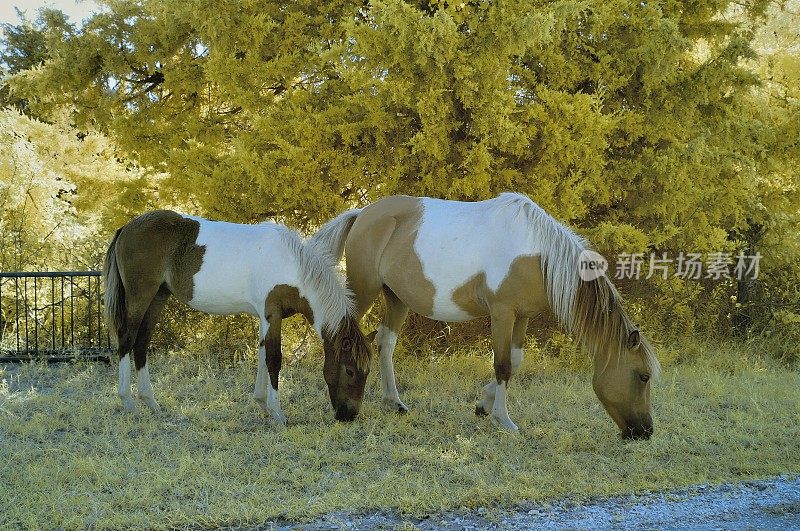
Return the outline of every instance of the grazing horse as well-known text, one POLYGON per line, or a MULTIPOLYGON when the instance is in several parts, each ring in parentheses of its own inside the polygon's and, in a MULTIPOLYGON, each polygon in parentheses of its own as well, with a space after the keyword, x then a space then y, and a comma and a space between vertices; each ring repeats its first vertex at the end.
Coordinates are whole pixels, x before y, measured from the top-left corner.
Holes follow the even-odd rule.
POLYGON ((620 295, 605 276, 588 281, 581 280, 578 263, 587 246, 585 241, 557 221, 527 197, 507 192, 493 199, 479 202, 462 202, 403 196, 386 197, 358 211, 346 213, 328 223, 328 231, 338 224, 349 232, 345 244, 348 285, 355 295, 359 316, 365 313, 382 290, 388 309, 377 332, 384 405, 401 412, 407 411, 397 392, 392 358, 398 334, 409 310, 440 321, 462 321, 489 315, 493 345, 495 380, 485 386, 475 414, 489 414, 496 424, 516 433, 517 427, 508 415, 506 399, 509 380, 522 363, 524 338, 529 319, 544 311, 552 311, 559 323, 588 348, 594 364, 593 387, 600 401, 626 438, 648 438, 653 432, 650 397, 650 380, 659 374, 659 365, 652 348, 622 308, 620 295))
POLYGON ((279 403, 278 386, 281 363, 281 319, 296 313, 303 314, 323 341, 325 377, 336 420, 351 421, 358 412, 369 367, 371 348, 360 331, 351 293, 344 286, 333 257, 304 241, 294 232, 281 225, 267 222, 256 225, 244 225, 206 220, 160 209, 137 217, 118 230, 106 254, 104 269, 106 319, 119 348, 119 395, 127 412, 134 409, 131 393, 129 352, 132 348, 137 372, 137 395, 153 410, 159 410, 150 381, 146 352, 155 325, 166 301, 172 295, 196 310, 216 314, 247 313, 258 317, 260 324, 258 364, 254 398, 276 423, 285 424, 286 420, 279 403))

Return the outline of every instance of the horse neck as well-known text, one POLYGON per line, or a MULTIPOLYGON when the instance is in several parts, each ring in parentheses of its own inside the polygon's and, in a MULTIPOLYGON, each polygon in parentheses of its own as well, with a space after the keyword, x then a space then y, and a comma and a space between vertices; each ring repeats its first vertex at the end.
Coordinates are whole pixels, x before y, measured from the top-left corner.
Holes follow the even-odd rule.
POLYGON ((294 255, 300 291, 304 294, 313 313, 313 326, 321 338, 323 332, 336 329, 344 317, 352 312, 352 298, 342 282, 338 274, 336 261, 325 253, 320 253, 316 247, 307 245, 294 233, 287 230, 284 235, 284 241, 294 255))
POLYGON ((312 316, 306 315, 307 319, 313 323, 313 327, 320 338, 325 334, 332 336, 354 319, 347 308, 342 308, 338 301, 325 298, 319 291, 310 286, 303 290, 308 292, 308 302, 312 316))

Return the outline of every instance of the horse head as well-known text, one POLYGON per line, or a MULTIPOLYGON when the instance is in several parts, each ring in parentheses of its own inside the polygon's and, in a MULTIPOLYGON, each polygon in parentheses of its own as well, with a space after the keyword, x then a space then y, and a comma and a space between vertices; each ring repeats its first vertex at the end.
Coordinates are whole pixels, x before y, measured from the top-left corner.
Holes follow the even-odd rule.
POLYGON ((369 340, 363 335, 357 321, 348 315, 340 324, 337 330, 331 333, 323 332, 323 346, 325 358, 324 367, 324 377, 328 387, 330 399, 334 410, 335 418, 340 421, 352 421, 359 412, 366 382, 369 373, 372 350, 369 340))
POLYGON ((620 429, 624 439, 649 439, 653 432, 651 397, 651 383, 659 376, 660 368, 653 349, 622 308, 621 297, 607 278, 601 277, 590 281, 581 281, 577 289, 573 328, 578 338, 588 347, 594 361, 593 389, 605 409, 620 429))

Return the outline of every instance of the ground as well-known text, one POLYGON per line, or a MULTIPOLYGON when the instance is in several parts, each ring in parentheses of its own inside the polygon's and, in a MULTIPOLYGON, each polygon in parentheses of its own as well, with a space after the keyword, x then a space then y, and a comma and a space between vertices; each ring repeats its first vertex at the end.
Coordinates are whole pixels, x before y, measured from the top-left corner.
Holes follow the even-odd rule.
POLYGON ((134 415, 123 415, 116 393, 116 367, 99 364, 23 365, 0 368, 0 452, 6 457, 0 466, 0 528, 232 526, 259 526, 266 522, 310 524, 335 514, 354 515, 387 512, 398 516, 397 522, 419 522, 463 508, 471 514, 483 508, 491 516, 522 507, 545 507, 564 499, 575 505, 612 496, 671 491, 695 485, 727 484, 800 472, 800 372, 744 350, 706 352, 695 349, 691 361, 666 354, 664 374, 654 393, 656 433, 649 442, 621 442, 612 423, 593 394, 587 369, 571 369, 532 349, 519 376, 512 381, 508 408, 521 430, 519 437, 503 433, 472 413, 480 385, 491 377, 491 359, 483 345, 450 356, 398 354, 397 373, 404 400, 413 410, 406 416, 381 411, 377 370, 371 375, 361 415, 353 424, 335 423, 327 401, 320 356, 311 354, 284 369, 281 385, 283 406, 290 424, 281 430, 270 424, 251 398, 255 369, 250 357, 231 365, 173 354, 154 355, 151 365, 155 392, 164 410, 156 416, 142 407, 134 415))
MULTIPOLYGON (((547 503, 524 503, 510 509, 503 509, 479 507, 470 509, 465 507, 419 518, 408 518, 392 512, 379 512, 363 515, 341 512, 332 513, 303 526, 307 531, 342 528, 369 529, 411 528, 421 530, 454 530, 535 529, 541 531, 583 529, 646 529, 739 530, 800 529, 800 478, 784 476, 768 480, 711 486, 703 485, 663 492, 634 494, 603 499, 590 499, 579 503, 570 498, 547 503)), ((292 525, 278 522, 255 528, 260 529, 292 529, 292 525)))

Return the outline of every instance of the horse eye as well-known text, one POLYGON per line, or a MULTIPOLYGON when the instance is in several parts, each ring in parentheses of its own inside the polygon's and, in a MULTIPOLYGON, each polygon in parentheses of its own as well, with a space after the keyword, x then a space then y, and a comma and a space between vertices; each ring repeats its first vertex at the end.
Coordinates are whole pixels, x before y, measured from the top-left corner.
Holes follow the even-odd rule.
POLYGON ((640 373, 639 378, 643 383, 647 383, 649 381, 650 377, 650 375, 646 374, 641 374, 640 373))
POLYGON ((353 369, 349 368, 346 368, 346 372, 349 377, 354 377, 355 373, 354 373, 353 369))
POLYGON ((346 338, 342 340, 341 348, 344 350, 348 351, 350 350, 352 346, 352 342, 350 339, 346 338))

